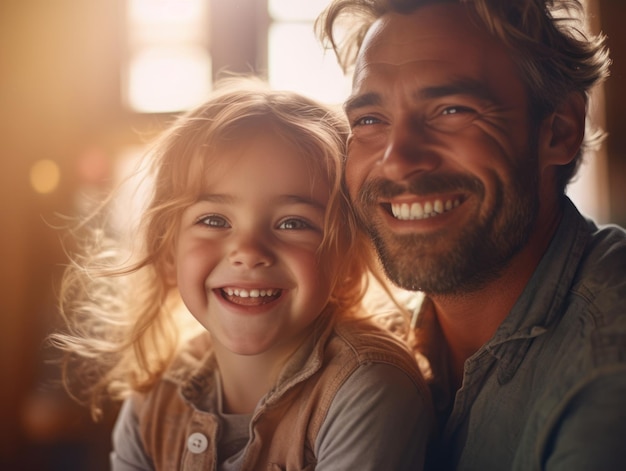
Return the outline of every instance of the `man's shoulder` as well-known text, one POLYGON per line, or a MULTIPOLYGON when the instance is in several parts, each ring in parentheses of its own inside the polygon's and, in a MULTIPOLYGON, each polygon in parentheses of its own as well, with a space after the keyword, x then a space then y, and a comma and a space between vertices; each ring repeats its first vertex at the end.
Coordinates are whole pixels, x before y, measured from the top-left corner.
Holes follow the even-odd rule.
POLYGON ((592 226, 591 235, 586 248, 586 252, 584 258, 584 266, 587 271, 592 270, 607 274, 614 274, 618 276, 618 279, 624 279, 626 274, 626 230, 620 226, 614 225, 606 225, 597 227, 592 226))
POLYGON ((575 365, 579 375, 597 375, 598 371, 626 364, 626 310, 624 303, 626 299, 626 231, 622 228, 614 225, 597 227, 590 221, 589 226, 590 234, 570 289, 570 296, 565 300, 564 313, 554 334, 563 336, 562 350, 567 352, 565 361, 575 365))
POLYGON ((622 325, 626 324, 626 310, 623 303, 626 299, 626 232, 623 228, 613 225, 608 225, 594 228, 585 249, 573 287, 573 292, 585 299, 589 304, 591 311, 606 317, 599 320, 601 324, 621 320, 622 325), (618 319, 613 318, 618 315, 618 319))

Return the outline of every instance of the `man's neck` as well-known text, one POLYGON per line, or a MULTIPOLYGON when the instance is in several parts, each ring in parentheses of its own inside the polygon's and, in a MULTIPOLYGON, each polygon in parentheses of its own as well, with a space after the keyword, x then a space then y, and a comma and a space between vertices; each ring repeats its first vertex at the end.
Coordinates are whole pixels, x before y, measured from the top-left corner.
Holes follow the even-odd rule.
POLYGON ((456 390, 461 386, 465 361, 475 353, 487 342, 491 339, 500 325, 508 315, 522 293, 544 254, 557 228, 560 217, 548 221, 538 221, 537 227, 542 227, 543 231, 534 233, 524 248, 514 256, 498 277, 479 289, 471 292, 455 295, 430 295, 441 330, 449 349, 449 367, 456 390))

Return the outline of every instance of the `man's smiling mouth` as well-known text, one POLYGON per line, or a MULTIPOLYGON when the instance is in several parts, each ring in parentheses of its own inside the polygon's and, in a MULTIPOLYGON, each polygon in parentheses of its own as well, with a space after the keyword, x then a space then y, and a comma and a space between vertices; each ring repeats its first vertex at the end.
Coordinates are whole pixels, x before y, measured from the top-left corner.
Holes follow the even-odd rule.
POLYGON ((443 214, 457 207, 461 204, 460 198, 446 200, 436 199, 422 203, 418 202, 410 203, 398 203, 390 204, 392 214, 396 219, 403 220, 421 220, 443 214))
POLYGON ((225 287, 220 289, 221 294, 223 298, 233 303, 241 305, 262 305, 273 301, 280 297, 282 290, 273 288, 255 289, 248 289, 233 287, 225 287))

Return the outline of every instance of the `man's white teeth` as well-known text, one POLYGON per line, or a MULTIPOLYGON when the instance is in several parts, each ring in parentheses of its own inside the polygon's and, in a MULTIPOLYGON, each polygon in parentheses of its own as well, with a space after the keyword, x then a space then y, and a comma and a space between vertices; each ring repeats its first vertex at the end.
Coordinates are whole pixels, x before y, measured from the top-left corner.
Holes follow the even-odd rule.
POLYGON ((410 204, 405 203, 399 204, 392 204, 391 209, 395 218, 402 220, 420 220, 442 214, 460 205, 459 199, 442 201, 440 198, 433 201, 428 201, 423 204, 417 202, 410 204))
POLYGON ((252 289, 250 290, 238 288, 233 288, 228 287, 222 289, 227 295, 232 296, 236 296, 244 298, 255 298, 269 296, 273 296, 279 293, 279 289, 252 289))

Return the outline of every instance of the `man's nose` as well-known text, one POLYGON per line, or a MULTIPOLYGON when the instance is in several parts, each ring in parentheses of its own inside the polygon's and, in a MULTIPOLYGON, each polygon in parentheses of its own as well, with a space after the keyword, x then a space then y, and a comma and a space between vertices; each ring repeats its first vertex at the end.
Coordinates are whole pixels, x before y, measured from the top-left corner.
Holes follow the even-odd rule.
POLYGON ((275 260, 275 256, 269 246, 268 242, 264 240, 262 235, 257 232, 252 231, 249 233, 243 234, 239 234, 234 238, 228 258, 229 262, 234 265, 239 267, 248 269, 269 266, 273 264, 275 260))
POLYGON ((429 139, 428 132, 424 124, 413 120, 408 116, 393 123, 389 134, 387 144, 381 162, 383 175, 391 181, 404 181, 409 179, 417 173, 432 171, 439 165, 439 158, 435 153, 429 139))

